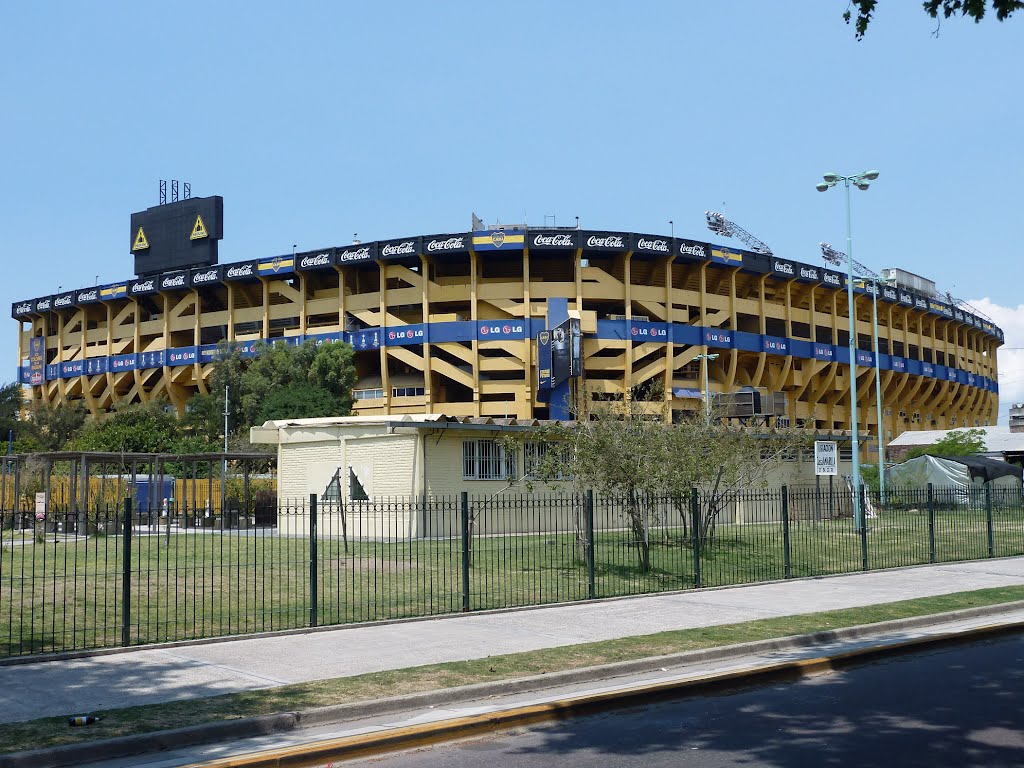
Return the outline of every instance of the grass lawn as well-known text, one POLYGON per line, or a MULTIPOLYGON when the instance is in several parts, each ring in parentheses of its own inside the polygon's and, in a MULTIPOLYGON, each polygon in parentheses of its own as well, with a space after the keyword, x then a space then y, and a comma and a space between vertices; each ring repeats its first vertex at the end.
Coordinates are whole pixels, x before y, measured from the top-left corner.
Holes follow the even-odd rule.
POLYGON ((1024 586, 980 590, 871 606, 623 638, 615 640, 389 671, 287 686, 261 691, 92 713, 104 719, 88 728, 69 728, 65 717, 45 718, 29 722, 0 724, 0 751, 6 753, 274 713, 369 700, 484 682, 496 681, 648 657, 924 615, 1024 599, 1024 586))
MULTIPOLYGON (((265 528, 226 532, 176 528, 139 531, 130 541, 130 566, 126 581, 124 541, 120 535, 47 534, 39 543, 30 531, 0 530, 0 657, 122 645, 122 593, 127 587, 131 609, 127 633, 132 645, 305 627, 314 620, 323 625, 452 613, 463 610, 461 537, 344 541, 322 529, 315 543, 307 537, 265 528), (311 581, 311 562, 315 562, 315 582, 311 581)), ((817 521, 797 518, 790 523, 787 537, 780 521, 718 525, 714 537, 700 542, 700 586, 719 586, 781 579, 795 577, 853 572, 863 569, 862 537, 849 518, 817 521)), ((547 604, 588 598, 588 572, 575 532, 473 537, 468 594, 470 610, 547 604)), ((989 524, 984 509, 936 511, 931 531, 926 512, 895 509, 868 521, 867 562, 871 569, 989 557, 989 524)), ((603 597, 686 589, 696 585, 694 547, 679 519, 663 518, 650 528, 650 569, 640 570, 636 544, 622 526, 595 531, 594 593, 603 597)), ((991 517, 993 556, 1024 555, 1024 510, 997 509, 991 517)))

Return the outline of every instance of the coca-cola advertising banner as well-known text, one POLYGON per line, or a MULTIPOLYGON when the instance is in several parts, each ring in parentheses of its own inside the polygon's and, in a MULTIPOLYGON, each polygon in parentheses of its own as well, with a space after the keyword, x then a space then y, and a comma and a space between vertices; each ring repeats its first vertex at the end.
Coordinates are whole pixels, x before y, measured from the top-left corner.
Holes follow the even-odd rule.
POLYGON ((222 280, 223 267, 205 267, 191 270, 189 274, 189 286, 198 289, 211 285, 219 285, 222 280))
POLYGON ((711 252, 710 245, 706 243, 684 239, 676 239, 676 253, 677 257, 683 260, 694 261, 706 261, 710 259, 711 252))
POLYGON ((226 265, 225 264, 223 276, 226 281, 249 280, 255 280, 258 276, 258 262, 254 260, 226 265))
POLYGON ((658 256, 668 256, 672 255, 672 240, 667 237, 655 235, 631 234, 629 238, 631 250, 638 254, 658 256))
POLYGON ((773 257, 771 260, 771 268, 772 274, 781 279, 786 280, 791 280, 797 278, 797 268, 794 262, 784 259, 773 257))
POLYGON ((579 247, 581 233, 577 230, 561 231, 540 231, 531 229, 526 239, 527 247, 532 250, 575 249, 579 247))
POLYGON ((335 248, 327 248, 295 254, 295 268, 300 271, 311 271, 327 269, 332 269, 335 263, 335 248))
POLYGON ((584 231, 580 233, 582 242, 582 246, 585 250, 606 251, 622 251, 627 249, 628 245, 627 241, 628 236, 623 233, 605 232, 584 231))
POLYGON ((26 300, 24 301, 16 302, 12 304, 12 318, 16 318, 28 316, 32 313, 34 305, 33 300, 26 300))
POLYGON ((841 273, 827 269, 821 269, 821 283, 837 290, 842 288, 845 283, 845 278, 841 273))
POLYGON ((188 288, 188 273, 185 271, 178 271, 161 274, 159 280, 159 290, 164 291, 183 290, 188 288))
POLYGON ((472 234, 439 234, 437 235, 425 236, 421 238, 422 248, 422 253, 429 256, 443 256, 449 254, 460 254, 468 251, 472 243, 472 234))
POLYGON ((99 286, 94 288, 88 288, 77 291, 75 297, 75 303, 78 305, 90 304, 100 301, 101 298, 99 286))
POLYGON ((371 262, 377 261, 378 253, 378 245, 375 241, 370 243, 357 243, 341 248, 336 249, 336 263, 341 266, 371 262))
POLYGON ((140 278, 129 282, 127 292, 129 297, 141 296, 156 293, 158 289, 159 276, 148 276, 150 277, 140 278))
POLYGON ((382 260, 396 260, 405 258, 416 257, 421 253, 421 237, 410 237, 393 240, 383 241, 379 243, 378 257, 382 260))

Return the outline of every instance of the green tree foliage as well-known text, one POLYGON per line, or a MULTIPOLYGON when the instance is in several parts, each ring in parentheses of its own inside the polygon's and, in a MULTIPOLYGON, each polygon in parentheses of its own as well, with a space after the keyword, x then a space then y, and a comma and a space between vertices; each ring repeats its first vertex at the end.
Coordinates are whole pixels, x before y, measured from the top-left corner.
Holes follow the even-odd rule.
POLYGON ((64 450, 68 444, 81 430, 87 419, 87 410, 80 401, 70 401, 51 406, 38 406, 31 412, 29 421, 32 428, 32 436, 37 450, 53 452, 64 450))
MULTIPOLYGON (((24 438, 26 431, 26 423, 20 420, 20 415, 23 404, 23 388, 18 382, 13 382, 0 387, 0 439, 6 443, 12 432, 15 439, 24 438)), ((3 452, 6 453, 6 447, 3 452)))
POLYGON ((908 451, 904 457, 904 461, 924 455, 943 456, 967 456, 977 454, 985 451, 985 430, 974 428, 969 429, 951 431, 944 437, 930 446, 918 446, 908 451))
MULTIPOLYGON (((939 20, 939 13, 945 20, 955 15, 973 19, 977 23, 985 17, 989 6, 995 12, 997 20, 1004 21, 1015 12, 1024 8, 1024 3, 1020 0, 924 0, 922 5, 926 13, 933 18, 939 20)), ((854 19, 857 40, 863 38, 872 19, 878 0, 850 0, 850 7, 844 12, 843 17, 848 24, 854 19)))
POLYGON ((118 408, 108 417, 101 421, 89 421, 73 443, 73 449, 86 451, 155 453, 171 451, 178 435, 177 417, 164 401, 156 401, 151 403, 126 405, 118 408))
POLYGON ((262 423, 269 420, 303 418, 314 418, 336 416, 346 410, 340 400, 327 390, 309 383, 299 382, 272 391, 262 402, 257 422, 262 423))
POLYGON ((707 539, 714 536, 719 513, 735 500, 740 491, 764 484, 770 471, 778 466, 787 452, 798 449, 808 439, 794 431, 745 426, 728 426, 714 413, 709 421, 703 412, 687 415, 676 424, 666 425, 664 400, 656 394, 639 392, 627 400, 592 404, 584 418, 542 429, 540 439, 548 445, 536 471, 538 479, 551 482, 569 477, 578 493, 589 488, 605 495, 619 498, 632 532, 641 571, 649 569, 649 522, 667 500, 674 505, 684 525, 690 524, 689 501, 692 488, 698 488, 701 507, 695 534, 707 539))
POLYGON ((317 345, 310 340, 297 347, 281 343, 258 345, 258 356, 251 360, 240 377, 240 420, 245 429, 265 421, 264 403, 272 394, 276 418, 299 418, 300 414, 287 412, 282 406, 302 404, 303 413, 315 413, 319 416, 343 416, 351 414, 351 390, 356 378, 351 345, 341 342, 333 342, 317 345), (289 397, 279 393, 292 389, 296 391, 289 397))

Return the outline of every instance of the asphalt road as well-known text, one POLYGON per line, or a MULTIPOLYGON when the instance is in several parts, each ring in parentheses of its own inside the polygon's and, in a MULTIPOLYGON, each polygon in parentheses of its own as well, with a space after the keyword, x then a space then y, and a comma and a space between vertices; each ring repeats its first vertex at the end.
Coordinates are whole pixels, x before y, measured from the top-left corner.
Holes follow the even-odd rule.
POLYGON ((697 768, 783 766, 928 766, 1022 766, 1024 757, 1024 635, 1005 639, 895 659, 792 683, 609 713, 352 763, 383 768, 454 768, 485 765, 489 768, 570 765, 576 768, 691 766, 697 768))

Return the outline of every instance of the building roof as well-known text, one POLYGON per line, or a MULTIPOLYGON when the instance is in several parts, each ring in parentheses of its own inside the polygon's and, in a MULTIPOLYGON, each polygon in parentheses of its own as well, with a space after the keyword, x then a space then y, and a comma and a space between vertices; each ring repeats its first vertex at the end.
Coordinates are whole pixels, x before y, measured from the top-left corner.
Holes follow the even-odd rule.
MULTIPOLYGON (((1024 433, 1011 433, 1007 425, 972 428, 984 431, 985 453, 1024 452, 1024 433)), ((908 431, 903 433, 889 443, 889 447, 931 446, 954 431, 963 431, 968 428, 961 429, 908 431)))

